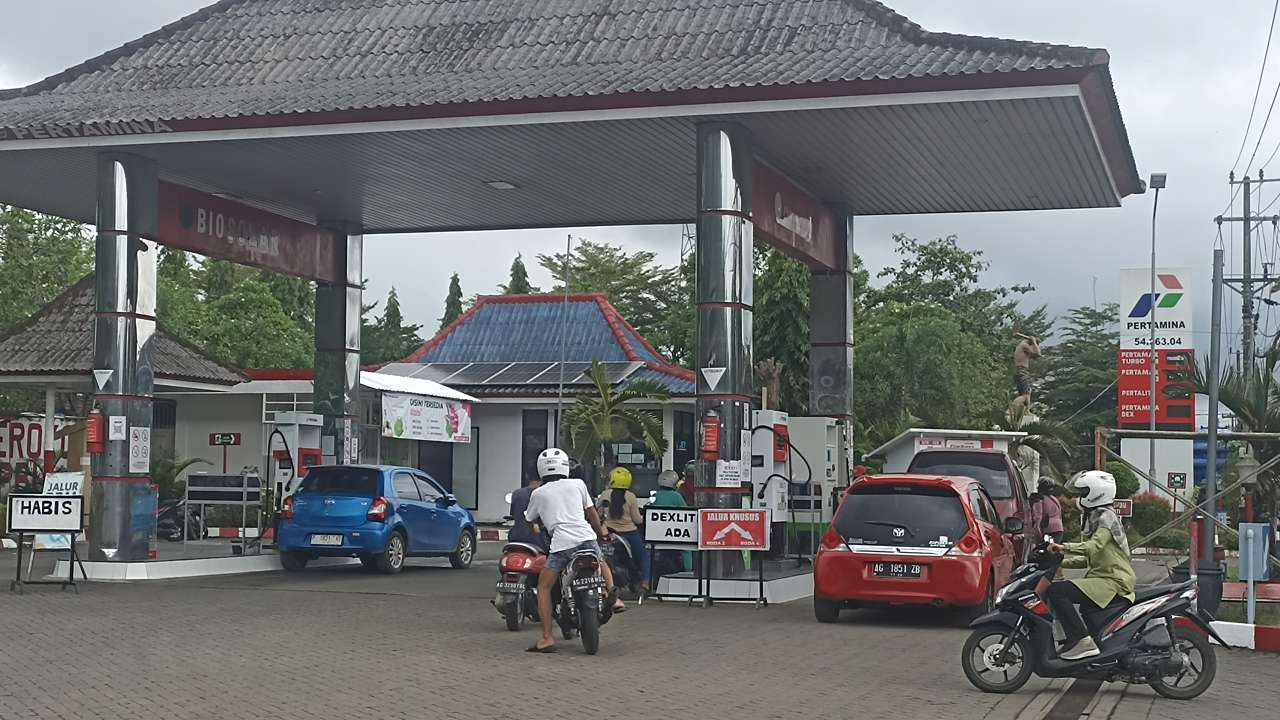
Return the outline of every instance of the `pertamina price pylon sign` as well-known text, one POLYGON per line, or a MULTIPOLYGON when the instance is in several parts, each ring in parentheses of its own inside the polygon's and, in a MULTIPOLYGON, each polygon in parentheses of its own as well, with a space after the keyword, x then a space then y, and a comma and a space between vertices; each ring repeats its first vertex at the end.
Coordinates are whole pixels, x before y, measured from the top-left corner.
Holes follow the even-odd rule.
POLYGON ((1156 270, 1155 292, 1151 293, 1151 274, 1149 269, 1122 269, 1120 295, 1120 346, 1117 368, 1118 425, 1122 428, 1148 428, 1150 420, 1150 383, 1151 353, 1155 351, 1157 370, 1156 428, 1170 430, 1194 430, 1194 387, 1192 383, 1192 363, 1194 348, 1192 321, 1193 304, 1190 298, 1192 271, 1188 268, 1169 268, 1156 270), (1154 345, 1151 335, 1154 323, 1154 345))

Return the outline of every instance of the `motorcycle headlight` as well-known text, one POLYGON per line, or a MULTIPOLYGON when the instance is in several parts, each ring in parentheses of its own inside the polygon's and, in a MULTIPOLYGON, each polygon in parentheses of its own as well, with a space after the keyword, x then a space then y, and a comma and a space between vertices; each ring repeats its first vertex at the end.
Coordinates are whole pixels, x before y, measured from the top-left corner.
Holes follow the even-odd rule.
POLYGON ((1000 589, 997 593, 994 600, 994 604, 998 605, 1003 602, 1004 598, 1006 597, 1012 586, 1013 585, 1007 585, 1000 589))

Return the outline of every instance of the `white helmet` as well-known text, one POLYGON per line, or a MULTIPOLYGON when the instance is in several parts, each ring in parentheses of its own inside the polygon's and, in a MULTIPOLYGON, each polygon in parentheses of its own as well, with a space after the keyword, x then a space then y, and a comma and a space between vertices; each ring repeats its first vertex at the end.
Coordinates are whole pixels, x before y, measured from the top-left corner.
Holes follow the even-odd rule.
POLYGON ((1081 508, 1090 509, 1111 505, 1115 500, 1117 492, 1115 479, 1111 474, 1103 471, 1094 470, 1078 473, 1068 484, 1068 488, 1079 494, 1078 503, 1081 508))
POLYGON ((558 448, 549 448, 540 453, 537 459, 537 469, 539 477, 545 480, 548 476, 568 477, 570 472, 570 458, 564 451, 558 448))

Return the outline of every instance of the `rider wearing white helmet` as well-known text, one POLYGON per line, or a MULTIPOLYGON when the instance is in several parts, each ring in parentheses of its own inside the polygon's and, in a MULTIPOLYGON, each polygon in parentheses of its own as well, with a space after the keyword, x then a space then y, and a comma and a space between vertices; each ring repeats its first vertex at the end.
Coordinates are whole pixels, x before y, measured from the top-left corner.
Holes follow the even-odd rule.
POLYGON ((1100 652, 1095 640, 1090 635, 1075 605, 1091 612, 1115 604, 1132 604, 1136 579, 1129 557, 1130 549, 1121 521, 1112 506, 1116 496, 1116 482, 1111 474, 1096 470, 1079 473, 1066 484, 1067 490, 1078 495, 1077 503, 1082 512, 1083 542, 1050 545, 1050 551, 1065 554, 1062 568, 1089 568, 1083 579, 1053 582, 1048 592, 1048 600, 1066 635, 1061 659, 1074 660, 1097 656, 1100 652))
MULTIPOLYGON (((541 453, 537 460, 537 470, 543 484, 531 493, 525 516, 528 521, 543 526, 550 535, 550 555, 538 581, 538 604, 543 636, 529 651, 534 652, 554 652, 551 596, 556 580, 576 551, 591 549, 601 561, 600 566, 608 591, 612 595, 614 587, 612 573, 603 558, 597 538, 607 539, 608 534, 601 522, 585 484, 581 479, 570 477, 570 458, 562 449, 550 448, 541 453)), ((620 610, 620 601, 615 603, 615 612, 620 610)))

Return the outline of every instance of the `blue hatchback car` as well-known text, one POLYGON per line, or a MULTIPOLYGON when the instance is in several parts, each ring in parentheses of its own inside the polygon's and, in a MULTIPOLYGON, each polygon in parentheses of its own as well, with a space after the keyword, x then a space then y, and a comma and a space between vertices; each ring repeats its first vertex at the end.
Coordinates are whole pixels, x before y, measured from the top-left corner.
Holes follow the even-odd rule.
POLYGON ((397 574, 402 568, 406 557, 448 557, 455 569, 469 568, 475 553, 477 535, 474 517, 432 479, 415 468, 360 465, 312 466, 296 492, 286 499, 282 508, 277 543, 284 569, 293 572, 303 570, 309 560, 320 557, 357 556, 366 568, 397 574))

